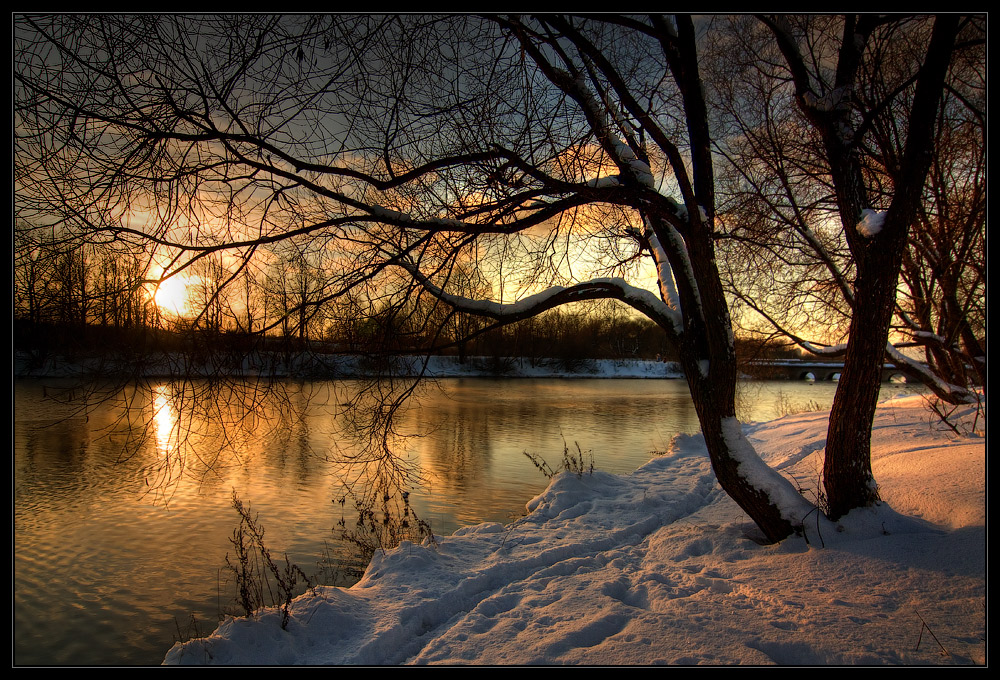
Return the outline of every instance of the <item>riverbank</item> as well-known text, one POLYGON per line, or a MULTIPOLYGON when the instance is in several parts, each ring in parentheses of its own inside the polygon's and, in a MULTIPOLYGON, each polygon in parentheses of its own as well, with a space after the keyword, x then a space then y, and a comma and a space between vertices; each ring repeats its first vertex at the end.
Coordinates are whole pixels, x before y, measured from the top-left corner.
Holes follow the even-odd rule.
MULTIPOLYGON (((266 610, 254 619, 226 619, 210 637, 176 644, 166 655, 165 664, 317 665, 334 664, 591 664, 971 665, 986 663, 985 423, 969 406, 953 413, 954 432, 929 412, 920 396, 881 403, 873 430, 872 463, 884 503, 876 508, 855 511, 836 523, 809 516, 804 534, 770 547, 755 542, 753 525, 715 483, 701 435, 678 435, 667 452, 628 475, 563 473, 526 506, 531 514, 512 524, 486 523, 462 529, 432 545, 403 544, 374 558, 360 583, 350 588, 321 587, 293 601, 286 630, 277 610, 266 610)), ((796 480, 806 496, 815 500, 828 414, 806 413, 746 426, 747 434, 770 465, 796 480)))
POLYGON ((289 356, 278 353, 256 353, 234 357, 225 354, 211 355, 197 359, 177 354, 159 354, 134 359, 85 356, 35 356, 28 352, 14 352, 13 373, 15 377, 82 378, 117 376, 131 378, 164 378, 226 376, 269 379, 342 379, 363 378, 390 372, 393 376, 443 378, 467 377, 522 378, 628 378, 679 379, 685 377, 678 363, 636 359, 616 359, 582 360, 476 357, 467 357, 463 362, 454 356, 397 356, 390 363, 377 364, 363 356, 309 353, 289 356))

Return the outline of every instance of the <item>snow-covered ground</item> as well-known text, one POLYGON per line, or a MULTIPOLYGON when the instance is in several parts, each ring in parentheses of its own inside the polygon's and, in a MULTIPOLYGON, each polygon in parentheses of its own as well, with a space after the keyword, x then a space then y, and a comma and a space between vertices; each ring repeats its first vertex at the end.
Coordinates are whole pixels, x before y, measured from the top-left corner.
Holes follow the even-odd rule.
MULTIPOLYGON (((701 436, 678 436, 668 452, 628 475, 563 473, 526 506, 532 512, 511 526, 489 523, 465 528, 433 545, 404 544, 373 559, 362 580, 351 588, 321 587, 294 600, 286 631, 277 610, 266 610, 253 619, 226 619, 210 637, 176 644, 166 655, 166 664, 819 664, 985 664, 986 655, 985 423, 966 408, 959 436, 940 423, 917 396, 883 403, 873 430, 873 465, 884 502, 880 507, 855 511, 836 524, 808 516, 805 534, 768 547, 750 540, 755 527, 715 483, 701 436)), ((745 428, 764 459, 797 482, 808 498, 816 498, 827 415, 808 412, 745 428)))

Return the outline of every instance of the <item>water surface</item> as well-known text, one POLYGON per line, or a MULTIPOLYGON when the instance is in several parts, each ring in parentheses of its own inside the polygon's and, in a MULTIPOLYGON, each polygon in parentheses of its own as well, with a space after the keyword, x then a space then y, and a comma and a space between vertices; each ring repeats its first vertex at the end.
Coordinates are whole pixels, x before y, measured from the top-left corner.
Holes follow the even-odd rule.
MULTIPOLYGON (((157 665, 177 637, 211 632, 222 613, 235 611, 233 582, 224 565, 239 518, 231 504, 235 492, 265 527, 265 539, 274 556, 284 555, 321 583, 350 578, 341 569, 352 548, 336 542, 342 529, 357 526, 350 493, 378 475, 386 461, 373 457, 352 467, 343 460, 359 455, 357 436, 344 406, 357 386, 351 383, 288 383, 278 392, 233 395, 225 386, 215 388, 197 383, 132 385, 125 392, 130 414, 94 398, 86 415, 45 398, 55 392, 51 381, 15 381, 14 458, 14 664, 157 665)), ((392 444, 402 470, 420 472, 409 485, 411 509, 439 535, 485 520, 507 522, 524 512, 524 503, 544 489, 548 482, 524 452, 533 453, 557 467, 565 449, 586 454, 602 470, 626 474, 666 447, 674 434, 698 432, 697 419, 683 380, 517 380, 453 379, 428 386, 400 417, 398 431, 408 437, 392 444)), ((789 408, 829 407, 836 384, 773 382, 746 386, 744 420, 770 420, 789 408)))

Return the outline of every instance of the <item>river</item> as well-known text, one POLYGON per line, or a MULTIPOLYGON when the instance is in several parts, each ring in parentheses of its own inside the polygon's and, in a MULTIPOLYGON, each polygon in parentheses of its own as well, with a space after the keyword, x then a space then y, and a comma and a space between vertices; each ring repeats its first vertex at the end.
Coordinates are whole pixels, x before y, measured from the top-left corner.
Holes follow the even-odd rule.
MULTIPOLYGON (((352 571, 364 566, 355 545, 338 540, 343 530, 358 527, 354 502, 370 480, 385 480, 387 468, 409 497, 402 505, 394 494, 395 520, 406 516, 413 534, 422 519, 438 537, 481 521, 509 522, 524 512, 524 505, 549 482, 526 452, 558 469, 565 451, 611 473, 628 473, 668 446, 674 434, 698 432, 695 410, 682 380, 532 379, 447 379, 425 386, 399 415, 391 460, 359 446, 368 432, 345 405, 358 395, 359 383, 283 383, 278 390, 245 391, 194 382, 133 384, 118 392, 116 404, 91 394, 86 414, 51 399, 58 386, 54 381, 19 379, 14 383, 14 664, 19 665, 156 665, 176 639, 212 632, 222 613, 236 613, 235 586, 225 558, 235 552, 230 539, 241 519, 231 504, 235 493, 265 530, 264 541, 275 557, 286 555, 317 583, 350 584, 352 571)), ((836 383, 756 382, 742 386, 743 420, 770 420, 785 412, 830 407, 836 383)), ((376 501, 373 522, 383 521, 376 501)))

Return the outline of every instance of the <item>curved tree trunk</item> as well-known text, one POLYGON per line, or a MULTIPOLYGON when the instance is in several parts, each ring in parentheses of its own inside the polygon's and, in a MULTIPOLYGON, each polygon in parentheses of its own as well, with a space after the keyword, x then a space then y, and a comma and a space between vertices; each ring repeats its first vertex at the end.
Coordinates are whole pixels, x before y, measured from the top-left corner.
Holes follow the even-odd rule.
MULTIPOLYGON (((748 514, 770 542, 779 542, 796 532, 811 509, 804 498, 798 497, 795 501, 798 517, 790 517, 783 503, 748 474, 748 469, 756 463, 764 468, 752 447, 743 436, 740 424, 735 415, 729 386, 703 377, 698 366, 682 360, 715 476, 723 490, 748 514)), ((789 485, 782 496, 797 495, 791 484, 772 471, 778 481, 789 485)), ((710 373, 716 379, 720 371, 716 369, 710 373)), ((735 369, 733 373, 735 385, 735 369)))
POLYGON ((778 542, 796 532, 809 512, 814 509, 785 478, 764 463, 744 436, 735 412, 736 385, 738 373, 730 316, 718 273, 711 239, 704 234, 689 240, 692 270, 696 273, 696 300, 683 304, 685 328, 679 344, 679 352, 716 478, 723 489, 753 520, 770 542, 778 542))

